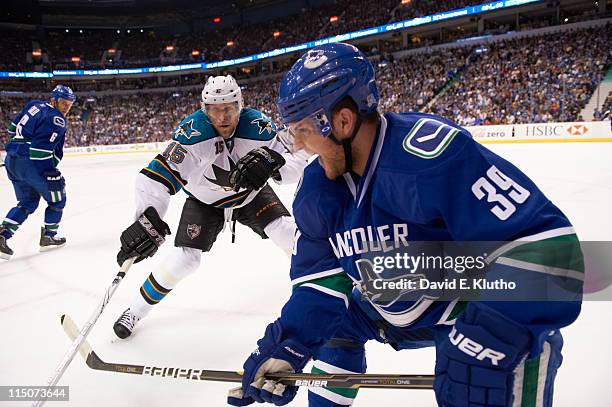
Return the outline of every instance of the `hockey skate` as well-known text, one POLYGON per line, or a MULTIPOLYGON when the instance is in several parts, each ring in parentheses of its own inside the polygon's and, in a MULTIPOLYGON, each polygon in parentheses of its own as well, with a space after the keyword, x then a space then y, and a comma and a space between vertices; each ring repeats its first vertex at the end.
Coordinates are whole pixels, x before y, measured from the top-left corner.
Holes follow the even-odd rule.
MULTIPOLYGON (((4 236, 0 235, 0 258, 2 259, 9 260, 13 254, 13 252, 8 246, 6 238, 4 236)), ((0 228, 0 232, 2 230, 1 226, 0 228)))
POLYGON ((130 336, 134 329, 136 324, 140 319, 135 314, 131 312, 130 308, 127 308, 120 317, 115 323, 113 327, 114 332, 119 338, 124 339, 130 336))
POLYGON ((41 229, 40 248, 40 252, 43 252, 59 248, 64 246, 66 242, 66 238, 62 237, 52 236, 47 236, 45 233, 45 229, 43 226, 41 229))

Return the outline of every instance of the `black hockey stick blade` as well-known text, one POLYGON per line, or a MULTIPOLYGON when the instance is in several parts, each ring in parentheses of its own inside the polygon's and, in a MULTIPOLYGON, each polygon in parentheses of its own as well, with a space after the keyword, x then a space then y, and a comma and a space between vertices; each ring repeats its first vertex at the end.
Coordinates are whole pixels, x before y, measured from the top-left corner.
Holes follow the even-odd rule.
MULTIPOLYGON (((318 387, 353 388, 419 389, 433 389, 434 375, 359 374, 317 374, 297 373, 267 374, 266 379, 279 381, 287 385, 295 386, 318 387)), ((241 382, 243 377, 241 372, 168 367, 162 367, 104 362, 94 351, 86 340, 80 347, 79 352, 90 369, 121 373, 126 373, 147 376, 155 376, 176 379, 198 380, 202 381, 241 382)), ((73 320, 67 315, 62 315, 61 322, 64 330, 70 339, 74 341, 80 332, 73 320)))

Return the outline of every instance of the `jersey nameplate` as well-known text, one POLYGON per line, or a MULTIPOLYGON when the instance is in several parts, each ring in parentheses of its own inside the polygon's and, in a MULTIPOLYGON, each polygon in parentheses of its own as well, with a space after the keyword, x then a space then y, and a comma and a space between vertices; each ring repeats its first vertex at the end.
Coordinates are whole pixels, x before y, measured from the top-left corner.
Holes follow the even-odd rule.
POLYGON ((439 156, 448 146, 452 140, 459 131, 458 129, 439 121, 429 118, 422 118, 417 121, 411 130, 406 136, 403 141, 403 148, 410 153, 426 159, 431 159, 439 156))

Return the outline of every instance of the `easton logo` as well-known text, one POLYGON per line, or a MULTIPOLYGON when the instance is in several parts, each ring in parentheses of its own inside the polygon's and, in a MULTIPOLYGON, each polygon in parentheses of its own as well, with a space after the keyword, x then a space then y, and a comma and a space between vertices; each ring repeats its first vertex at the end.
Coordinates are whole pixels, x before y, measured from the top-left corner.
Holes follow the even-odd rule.
POLYGON ((299 357, 300 358, 304 358, 305 355, 298 352, 294 350, 288 346, 285 346, 284 349, 295 356, 299 357))
POLYGON ((454 326, 449 334, 449 338, 451 343, 464 353, 481 361, 488 358, 493 366, 498 366, 499 362, 507 356, 503 353, 486 347, 458 332, 454 326))

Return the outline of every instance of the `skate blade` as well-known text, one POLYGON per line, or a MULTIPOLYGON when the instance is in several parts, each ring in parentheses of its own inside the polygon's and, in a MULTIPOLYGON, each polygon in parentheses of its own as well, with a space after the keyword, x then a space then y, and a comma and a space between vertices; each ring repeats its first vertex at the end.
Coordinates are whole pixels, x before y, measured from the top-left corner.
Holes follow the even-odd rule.
POLYGON ((0 253, 0 259, 3 259, 8 261, 13 256, 8 254, 2 253, 0 253))
POLYGON ((64 243, 60 245, 46 246, 40 246, 39 252, 45 252, 54 250, 65 246, 66 243, 64 243))

